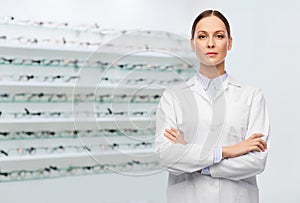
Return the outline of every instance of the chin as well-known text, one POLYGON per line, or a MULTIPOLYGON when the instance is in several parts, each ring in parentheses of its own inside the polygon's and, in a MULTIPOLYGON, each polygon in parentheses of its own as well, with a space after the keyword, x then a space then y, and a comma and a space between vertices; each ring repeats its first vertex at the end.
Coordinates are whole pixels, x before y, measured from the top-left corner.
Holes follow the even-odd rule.
POLYGON ((223 61, 225 60, 200 60, 200 63, 206 66, 214 66, 215 67, 225 62, 223 61))

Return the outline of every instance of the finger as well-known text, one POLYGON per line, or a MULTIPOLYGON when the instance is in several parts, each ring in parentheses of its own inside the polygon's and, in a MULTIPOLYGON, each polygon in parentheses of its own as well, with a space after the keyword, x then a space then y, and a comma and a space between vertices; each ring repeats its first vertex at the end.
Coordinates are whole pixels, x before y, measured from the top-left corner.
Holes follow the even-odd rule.
POLYGON ((172 132, 173 132, 172 129, 170 129, 166 128, 165 131, 172 132))
POLYGON ((173 134, 173 131, 169 129, 165 129, 165 131, 171 134, 173 134))
POLYGON ((173 138, 176 139, 176 135, 173 134, 168 132, 163 133, 167 135, 168 135, 168 136, 173 138))
POLYGON ((257 145, 255 149, 257 152, 261 152, 261 150, 257 145))
POLYGON ((252 134, 251 136, 246 139, 247 140, 253 140, 257 138, 257 135, 256 134, 252 134))
POLYGON ((251 151, 254 151, 261 152, 260 148, 257 146, 253 146, 252 148, 251 146, 251 151))
POLYGON ((165 133, 166 132, 170 134, 175 137, 177 136, 177 134, 171 130, 167 129, 165 129, 165 133))
POLYGON ((250 138, 255 139, 256 138, 260 138, 264 136, 263 134, 259 133, 255 133, 251 136, 250 137, 250 138))
POLYGON ((264 145, 259 142, 258 143, 257 141, 256 146, 259 147, 260 151, 264 152, 265 150, 264 146, 262 146, 264 145))
POLYGON ((176 133, 180 132, 176 129, 177 128, 172 127, 171 126, 171 130, 176 133))
POLYGON ((267 142, 261 139, 259 141, 264 147, 264 149, 267 149, 267 142))
POLYGON ((169 135, 169 134, 164 133, 164 136, 173 143, 177 143, 176 139, 174 139, 174 137, 169 135))
POLYGON ((255 138, 257 139, 253 140, 255 143, 258 142, 262 145, 263 145, 263 148, 266 149, 267 149, 267 143, 263 140, 259 138, 255 138))
POLYGON ((171 129, 165 128, 165 131, 171 131, 171 129))
POLYGON ((171 130, 171 131, 177 135, 179 135, 180 134, 178 130, 172 127, 171 130))

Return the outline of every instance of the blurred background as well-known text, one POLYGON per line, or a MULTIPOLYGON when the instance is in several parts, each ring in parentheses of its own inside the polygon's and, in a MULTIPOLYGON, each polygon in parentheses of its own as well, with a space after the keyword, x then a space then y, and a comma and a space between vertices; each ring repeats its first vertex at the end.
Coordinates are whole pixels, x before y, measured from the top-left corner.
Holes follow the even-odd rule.
MULTIPOLYGON (((300 140, 297 128, 299 121, 299 106, 300 100, 298 78, 300 71, 298 65, 300 41, 298 36, 300 29, 298 21, 300 17, 299 9, 300 3, 292 0, 282 1, 268 1, 200 0, 162 0, 97 0, 73 1, 69 0, 53 1, 48 0, 40 1, 35 0, 11 1, 1 0, 0 16, 12 16, 18 20, 48 21, 67 22, 71 24, 92 24, 97 23, 103 29, 130 30, 153 30, 170 32, 188 39, 194 18, 205 9, 211 8, 219 10, 225 14, 231 25, 233 40, 233 48, 229 53, 226 64, 227 72, 242 82, 262 88, 266 98, 270 115, 271 125, 271 139, 270 152, 266 169, 263 174, 258 176, 258 181, 262 203, 296 203, 300 202, 300 195, 298 187, 300 166, 299 158, 300 150, 298 146, 300 140)), ((165 203, 165 190, 167 183, 167 173, 161 171, 154 174, 142 176, 133 176, 114 173, 36 180, 0 182, 0 196, 1 202, 11 203, 22 202, 67 202, 80 203, 84 202, 117 203, 165 203)), ((1 46, 0 50, 3 56, 8 49, 1 46)), ((0 35, 6 32, 6 28, 2 26, 0 35)), ((0 161, 0 170, 5 169, 0 161)))

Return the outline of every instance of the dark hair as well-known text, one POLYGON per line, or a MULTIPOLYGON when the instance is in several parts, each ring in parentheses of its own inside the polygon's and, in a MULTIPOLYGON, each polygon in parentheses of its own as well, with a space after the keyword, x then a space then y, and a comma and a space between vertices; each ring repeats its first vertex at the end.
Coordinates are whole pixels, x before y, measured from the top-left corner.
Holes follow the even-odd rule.
POLYGON ((191 39, 194 39, 194 35, 197 23, 202 19, 206 17, 213 16, 215 16, 219 18, 225 25, 228 35, 229 39, 231 37, 230 26, 228 21, 222 13, 216 10, 206 10, 204 11, 198 15, 194 21, 194 22, 192 26, 191 35, 191 39))

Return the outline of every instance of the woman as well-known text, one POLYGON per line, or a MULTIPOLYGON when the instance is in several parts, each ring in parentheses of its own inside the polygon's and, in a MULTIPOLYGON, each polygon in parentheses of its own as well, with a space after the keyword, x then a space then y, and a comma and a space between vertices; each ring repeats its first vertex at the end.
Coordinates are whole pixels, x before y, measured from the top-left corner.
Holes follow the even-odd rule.
POLYGON ((169 177, 167 193, 167 200, 171 203, 183 202, 192 203, 200 202, 207 203, 255 203, 259 202, 256 175, 264 170, 267 157, 267 143, 269 132, 269 122, 264 97, 261 90, 235 81, 225 70, 225 58, 232 45, 232 38, 228 21, 219 11, 208 10, 201 13, 194 21, 191 34, 191 46, 199 61, 199 72, 185 83, 175 85, 164 91, 157 109, 155 148, 162 166, 166 167, 169 172, 169 177))

